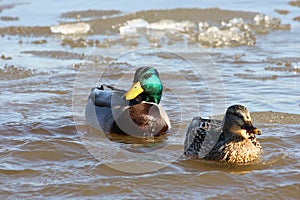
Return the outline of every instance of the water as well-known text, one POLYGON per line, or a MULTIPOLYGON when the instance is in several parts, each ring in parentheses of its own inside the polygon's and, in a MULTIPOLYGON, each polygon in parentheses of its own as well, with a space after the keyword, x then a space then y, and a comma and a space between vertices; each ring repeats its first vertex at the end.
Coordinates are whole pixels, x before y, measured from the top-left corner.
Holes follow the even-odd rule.
POLYGON ((287 1, 277 1, 270 4, 260 1, 223 2, 211 1, 204 5, 194 1, 188 3, 180 1, 156 1, 149 3, 133 2, 129 4, 122 1, 90 2, 77 0, 71 3, 61 2, 19 1, 13 4, 5 0, 0 2, 0 17, 18 17, 18 20, 0 20, 1 42, 0 61, 0 130, 1 134, 0 155, 1 199, 99 199, 134 199, 147 198, 186 199, 190 198, 213 199, 219 198, 230 199, 242 198, 247 199, 297 199, 300 187, 299 165, 300 95, 300 63, 299 50, 300 23, 291 19, 299 15, 299 7, 290 6, 287 1), (134 68, 147 65, 155 66, 159 71, 165 88, 161 102, 170 117, 172 129, 167 137, 142 139, 118 137, 113 134, 108 138, 87 127, 84 122, 84 107, 91 87, 97 85, 99 81, 126 89, 130 87, 134 68), (243 165, 230 165, 223 163, 186 158, 182 156, 184 136, 187 123, 195 116, 206 116, 223 115, 227 106, 240 103, 249 108, 255 125, 263 130, 263 135, 259 136, 264 152, 261 159, 254 163, 243 165), (200 32, 197 26, 198 22, 206 22, 213 26, 220 26, 220 20, 243 18, 245 23, 250 23, 258 12, 281 19, 281 25, 290 24, 290 29, 285 27, 269 29, 267 25, 251 27, 251 33, 255 39, 255 45, 239 45, 240 39, 221 48, 209 47, 201 48, 193 41, 200 32), (185 31, 184 35, 174 32, 141 29, 129 36, 119 35, 119 28, 130 20, 143 17, 150 24, 164 19, 167 15, 174 20, 167 25, 187 20, 195 24, 194 29, 185 31), (91 25, 91 33, 80 35, 51 34, 50 27, 63 22, 81 21, 91 25), (201 8, 214 7, 244 12, 224 12, 221 16, 214 10, 174 10, 170 13, 159 11, 155 16, 150 9, 201 8), (87 10, 118 10, 122 12, 105 13, 105 19, 102 12, 75 13, 75 18, 60 18, 62 13, 87 10), (277 13, 274 9, 289 10, 288 14, 284 15, 277 13), (29 29, 29 35, 22 26, 37 27, 29 29), (133 12, 138 12, 136 16, 126 15, 133 12), (258 33, 267 30, 264 34, 258 33), (12 26, 18 28, 6 28, 12 26))

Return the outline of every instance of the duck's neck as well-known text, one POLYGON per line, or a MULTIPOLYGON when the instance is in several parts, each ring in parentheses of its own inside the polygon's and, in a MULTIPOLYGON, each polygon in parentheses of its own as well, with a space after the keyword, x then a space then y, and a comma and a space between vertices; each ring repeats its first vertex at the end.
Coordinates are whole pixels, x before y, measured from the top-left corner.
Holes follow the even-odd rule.
POLYGON ((154 94, 150 95, 146 93, 145 93, 141 95, 142 99, 142 101, 151 102, 158 104, 159 104, 161 98, 161 94, 154 94))
POLYGON ((134 99, 130 100, 129 103, 130 106, 138 104, 142 102, 142 101, 155 103, 158 104, 159 104, 161 97, 161 95, 148 95, 144 92, 143 92, 134 99))
POLYGON ((227 141, 235 139, 236 140, 243 140, 246 138, 236 133, 231 132, 226 130, 223 130, 224 140, 227 141))

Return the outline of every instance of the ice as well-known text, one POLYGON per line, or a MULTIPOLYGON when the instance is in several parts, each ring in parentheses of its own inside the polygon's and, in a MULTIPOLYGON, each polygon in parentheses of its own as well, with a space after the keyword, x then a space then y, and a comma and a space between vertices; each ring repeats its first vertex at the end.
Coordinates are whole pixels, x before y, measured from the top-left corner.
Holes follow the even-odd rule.
POLYGON ((124 25, 119 28, 119 31, 121 35, 136 35, 138 30, 139 29, 143 28, 147 28, 149 25, 150 24, 146 21, 142 19, 135 19, 133 20, 127 21, 124 25))
POLYGON ((158 22, 150 23, 142 19, 136 19, 128 21, 118 29, 121 35, 136 35, 138 30, 141 29, 151 29, 167 31, 169 30, 173 30, 181 32, 188 32, 194 30, 195 30, 196 26, 195 23, 188 21, 177 22, 172 20, 162 20, 158 22))
POLYGON ((252 26, 254 30, 258 33, 267 33, 271 31, 271 30, 284 28, 285 29, 286 29, 284 25, 281 25, 281 23, 280 19, 265 15, 261 14, 257 14, 253 19, 255 23, 252 26))
MULTIPOLYGON (((156 22, 150 23, 142 19, 136 19, 128 21, 122 26, 119 29, 121 35, 133 35, 137 36, 137 32, 142 29, 147 30, 151 29, 160 30, 160 33, 157 32, 156 34, 161 34, 169 37, 168 33, 175 31, 185 34, 196 40, 204 47, 212 47, 216 48, 232 46, 240 46, 244 45, 251 46, 255 45, 256 41, 256 34, 264 34, 277 29, 289 29, 290 25, 282 25, 280 19, 262 14, 256 14, 252 20, 245 20, 241 18, 234 18, 220 22, 207 22, 207 21, 195 23, 190 21, 185 21, 163 20, 156 22)), ((148 37, 151 43, 159 44, 159 41, 155 41, 155 35, 152 35, 148 37)), ((174 43, 171 38, 169 38, 170 44, 174 43)), ((148 35, 147 31, 143 33, 148 35)))
POLYGON ((251 31, 250 27, 240 18, 234 18, 227 21, 222 21, 219 26, 215 25, 211 25, 206 22, 199 23, 199 29, 198 42, 201 44, 205 47, 218 47, 231 46, 250 45, 250 46, 255 44, 255 37, 251 31))
POLYGON ((196 27, 195 23, 189 22, 191 21, 186 21, 178 22, 171 20, 161 20, 161 21, 153 23, 150 24, 148 28, 160 30, 173 30, 181 32, 188 32, 194 30, 196 27))
POLYGON ((51 26, 50 29, 52 33, 70 34, 85 34, 89 32, 91 28, 89 24, 81 22, 80 23, 62 24, 54 26, 51 26))

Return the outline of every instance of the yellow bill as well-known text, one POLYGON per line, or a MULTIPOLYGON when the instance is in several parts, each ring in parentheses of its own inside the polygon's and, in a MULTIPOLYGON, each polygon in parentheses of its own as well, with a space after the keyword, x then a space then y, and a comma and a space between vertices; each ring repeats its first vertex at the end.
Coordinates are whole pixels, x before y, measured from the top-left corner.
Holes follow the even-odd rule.
POLYGON ((134 83, 128 92, 127 91, 125 95, 124 95, 126 98, 126 100, 131 100, 135 98, 145 90, 141 87, 141 85, 139 81, 135 83, 134 83))

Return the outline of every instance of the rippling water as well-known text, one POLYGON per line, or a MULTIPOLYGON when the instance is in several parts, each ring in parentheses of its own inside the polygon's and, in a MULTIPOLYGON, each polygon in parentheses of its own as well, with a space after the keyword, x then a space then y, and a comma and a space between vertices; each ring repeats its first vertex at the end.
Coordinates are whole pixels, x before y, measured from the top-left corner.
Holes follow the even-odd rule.
POLYGON ((138 199, 142 198, 161 199, 186 199, 190 198, 213 199, 219 198, 230 199, 298 199, 300 186, 299 164, 300 98, 300 48, 300 22, 292 19, 299 16, 299 7, 290 5, 285 0, 270 4, 262 2, 211 1, 204 5, 194 2, 188 4, 184 2, 155 1, 151 3, 97 2, 75 1, 71 4, 40 1, 30 1, 14 3, 2 0, 0 4, 1 55, 0 62, 0 130, 1 134, 0 153, 0 199, 86 199, 111 198, 138 199), (172 129, 166 137, 140 139, 111 135, 107 137, 86 126, 84 120, 84 109, 90 88, 102 82, 115 85, 124 89, 130 87, 135 67, 154 65, 159 70, 164 86, 162 103, 171 120, 172 129), (184 135, 187 123, 195 116, 223 115, 227 106, 240 103, 249 108, 255 125, 264 131, 259 138, 264 150, 262 158, 254 163, 243 165, 231 165, 224 163, 186 158, 182 156, 184 135), (257 12, 281 19, 281 26, 273 29, 267 24, 250 27, 256 44, 230 42, 216 48, 212 38, 208 40, 208 46, 201 48, 194 42, 200 33, 198 22, 206 22, 213 26, 220 26, 222 20, 242 18, 245 23, 253 24, 257 12), (196 26, 193 30, 183 30, 183 34, 176 32, 167 33, 162 30, 139 30, 133 36, 119 35, 119 28, 135 18, 142 18, 149 24, 168 18, 168 25, 187 20, 196 26), (88 34, 74 34, 68 35, 51 33, 50 27, 63 22, 76 22, 80 20, 90 26, 88 34), (150 11, 150 9, 170 9, 174 8, 200 8, 195 10, 150 11), (221 13, 213 9, 203 10, 212 7, 234 10, 221 13), (90 10, 115 10, 108 12, 90 10), (134 16, 127 13, 137 12, 134 16))

